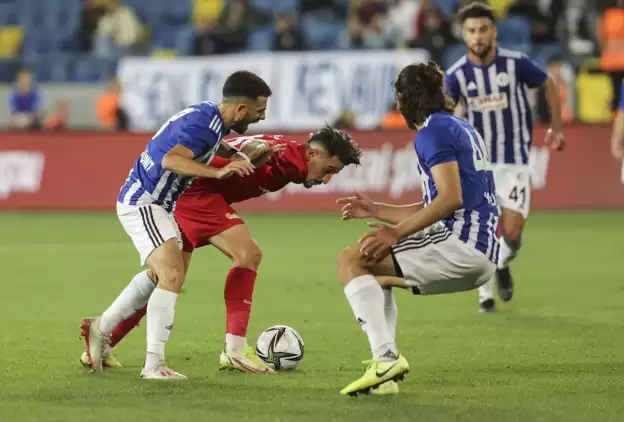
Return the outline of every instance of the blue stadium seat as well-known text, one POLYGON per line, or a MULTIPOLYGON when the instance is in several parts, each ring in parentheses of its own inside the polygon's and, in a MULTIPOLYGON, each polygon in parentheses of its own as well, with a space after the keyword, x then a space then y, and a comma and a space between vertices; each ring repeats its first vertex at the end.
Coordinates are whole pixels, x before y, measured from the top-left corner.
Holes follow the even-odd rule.
POLYGON ((275 13, 297 13, 300 8, 300 0, 280 0, 274 2, 273 11, 275 13))
POLYGON ((174 35, 174 48, 178 51, 180 55, 190 55, 192 54, 194 35, 195 37, 195 28, 191 25, 182 25, 177 28, 174 35))
POLYGON ((314 50, 336 50, 340 48, 340 42, 341 38, 340 34, 344 32, 345 24, 344 22, 335 22, 305 17, 302 20, 302 30, 305 41, 308 48, 314 50))
POLYGON ((247 51, 253 52, 257 52, 268 51, 272 49, 273 40, 274 38, 275 30, 273 25, 264 25, 266 26, 261 26, 254 29, 249 33, 247 40, 247 46, 246 44, 247 51))
POLYGON ((18 18, 18 10, 14 1, 9 3, 0 3, 0 27, 17 25, 19 21, 18 18))
POLYGON ((443 55, 442 61, 442 65, 445 70, 449 68, 467 52, 467 47, 463 44, 455 44, 448 46, 443 55))
POLYGON ((518 16, 511 16, 506 19, 499 21, 498 26, 498 39, 501 44, 512 46, 516 46, 531 45, 531 22, 526 18, 518 16))
POLYGON ((161 16, 161 22, 174 25, 180 25, 187 24, 190 20, 192 14, 193 6, 189 0, 177 0, 172 2, 166 3, 163 12, 161 16))
POLYGON ((19 62, 16 60, 0 60, 0 82, 7 83, 13 83, 15 79, 15 76, 19 67, 19 62))
POLYGON ((81 57, 75 61, 75 71, 73 80, 77 82, 104 82, 110 80, 115 74, 117 62, 113 59, 98 59, 90 57, 81 57))
POLYGON ((249 0, 249 6, 254 9, 263 12, 270 14, 274 13, 275 9, 280 1, 270 0, 249 0))

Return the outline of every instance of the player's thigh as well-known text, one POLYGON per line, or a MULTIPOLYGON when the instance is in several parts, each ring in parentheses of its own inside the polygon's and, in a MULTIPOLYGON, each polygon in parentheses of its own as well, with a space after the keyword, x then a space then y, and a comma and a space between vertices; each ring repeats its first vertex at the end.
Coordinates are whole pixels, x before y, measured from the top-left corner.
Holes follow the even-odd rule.
POLYGON ((253 238, 251 233, 247 225, 240 219, 237 221, 231 221, 229 227, 220 233, 210 238, 210 243, 234 261, 234 265, 256 270, 259 266, 262 258, 262 253, 260 247, 253 238))
POLYGON ((359 245, 355 244, 344 249, 338 254, 337 261, 337 271, 339 280, 341 284, 345 285, 355 278, 367 274, 371 274, 377 277, 385 276, 392 277, 397 277, 395 264, 392 257, 388 256, 380 261, 376 262, 364 259, 360 251, 359 245))
POLYGON ((178 256, 181 245, 181 237, 179 229, 175 220, 172 215, 163 208, 156 205, 130 206, 117 203, 117 212, 119 220, 127 234, 131 239, 140 256, 140 262, 142 266, 146 265, 148 258, 159 248, 167 242, 173 243, 178 249, 178 256))
POLYGON ((445 237, 436 237, 428 236, 411 239, 407 239, 393 248, 393 254, 398 267, 397 275, 405 280, 405 285, 411 287, 415 294, 431 295, 449 293, 471 290, 481 286, 491 278, 497 266, 482 253, 453 236, 449 235, 445 237))
POLYGON ((530 210, 531 195, 530 170, 529 166, 503 165, 493 166, 493 171, 498 201, 501 208, 507 211, 511 219, 516 223, 518 219, 527 220, 530 210))

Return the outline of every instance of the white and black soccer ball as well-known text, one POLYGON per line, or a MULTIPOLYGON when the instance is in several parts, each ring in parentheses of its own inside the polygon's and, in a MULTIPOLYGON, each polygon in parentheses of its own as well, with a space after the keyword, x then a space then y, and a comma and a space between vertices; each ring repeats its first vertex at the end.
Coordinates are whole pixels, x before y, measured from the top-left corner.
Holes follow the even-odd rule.
POLYGON ((259 337, 256 346, 256 352, 258 357, 264 361, 267 365, 276 370, 291 370, 296 368, 302 361, 304 354, 304 346, 303 339, 297 331, 290 327, 283 325, 276 325, 265 330, 259 337))

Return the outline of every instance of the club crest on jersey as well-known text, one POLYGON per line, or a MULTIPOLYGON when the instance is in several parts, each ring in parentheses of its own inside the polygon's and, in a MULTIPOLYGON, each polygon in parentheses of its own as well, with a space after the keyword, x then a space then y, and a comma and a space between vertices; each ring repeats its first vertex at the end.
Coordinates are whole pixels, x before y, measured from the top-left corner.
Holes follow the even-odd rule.
POLYGON ((488 95, 476 97, 469 97, 468 102, 469 107, 473 108, 482 112, 491 111, 498 109, 503 109, 508 107, 507 93, 493 93, 488 95))
POLYGON ((236 219, 240 219, 240 217, 235 213, 226 213, 226 218, 230 220, 236 219))
POLYGON ((496 82, 500 87, 504 87, 510 84, 510 79, 508 73, 502 72, 496 75, 496 82))

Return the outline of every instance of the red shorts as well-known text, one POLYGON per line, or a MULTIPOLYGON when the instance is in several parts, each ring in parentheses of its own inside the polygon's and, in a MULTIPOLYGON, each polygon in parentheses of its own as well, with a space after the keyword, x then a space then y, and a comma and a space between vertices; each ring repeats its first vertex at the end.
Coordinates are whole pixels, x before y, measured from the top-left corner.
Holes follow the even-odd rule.
POLYGON ((200 195, 182 195, 177 202, 174 214, 182 235, 183 245, 183 251, 192 253, 194 249, 210 244, 210 238, 217 235, 234 226, 244 224, 244 221, 237 215, 235 211, 225 200, 221 194, 217 193, 204 193, 200 195))

